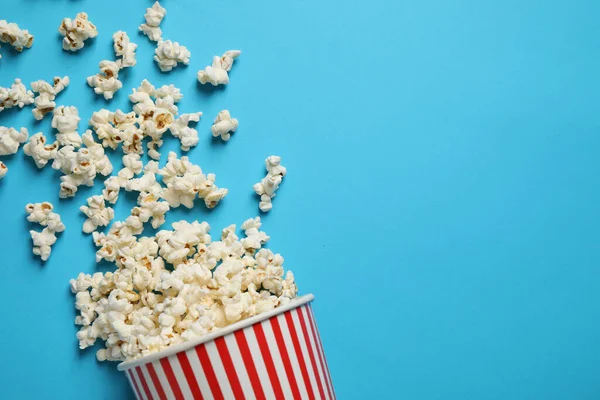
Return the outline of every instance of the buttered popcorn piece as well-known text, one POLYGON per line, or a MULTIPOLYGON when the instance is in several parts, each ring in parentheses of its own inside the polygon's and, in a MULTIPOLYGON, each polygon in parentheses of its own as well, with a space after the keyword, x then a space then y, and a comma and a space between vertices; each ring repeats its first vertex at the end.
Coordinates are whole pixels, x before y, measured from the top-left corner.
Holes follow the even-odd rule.
POLYGON ((27 140, 28 136, 28 132, 26 128, 21 128, 19 132, 16 129, 7 127, 0 126, 0 156, 9 155, 17 153, 19 146, 27 140))
POLYGON ((77 148, 81 146, 82 142, 82 138, 77 131, 80 119, 77 108, 73 106, 59 106, 54 109, 52 123, 52 127, 57 130, 56 138, 60 146, 67 146, 69 145, 77 148))
POLYGON ((108 100, 113 98, 116 91, 118 91, 122 86, 122 82, 118 79, 120 67, 117 62, 106 60, 104 60, 99 63, 100 72, 98 74, 87 77, 87 82, 90 87, 93 87, 96 94, 102 95, 108 100))
POLYGON ((10 88, 0 87, 0 112, 7 108, 17 107, 21 108, 34 102, 34 93, 26 88, 26 86, 22 83, 21 79, 15 79, 13 83, 10 88))
POLYGON ((261 247, 267 236, 258 232, 260 219, 252 219, 243 223, 252 236, 261 235, 247 251, 235 233, 235 224, 223 229, 219 240, 213 241, 209 234, 210 226, 206 223, 180 221, 172 224, 172 230, 162 230, 153 237, 139 237, 138 218, 132 215, 125 223, 116 222, 107 234, 94 232, 94 241, 98 247, 97 260, 105 259, 116 264, 117 268, 114 272, 98 273, 91 275, 82 274, 68 282, 75 297, 75 308, 79 311, 74 323, 81 326, 77 336, 81 350, 91 346, 99 339, 104 342, 105 348, 97 352, 97 360, 132 360, 207 334, 231 324, 286 304, 297 296, 297 289, 291 272, 285 273, 281 256, 261 247), (167 268, 166 263, 172 264, 174 268, 167 268))
POLYGON ((136 56, 135 52, 137 48, 137 44, 130 42, 129 37, 126 32, 122 31, 117 31, 113 36, 113 46, 117 59, 117 63, 120 68, 132 67, 136 65, 136 56))
POLYGON ((1 161, 0 162, 0 179, 4 178, 8 171, 8 167, 1 161))
POLYGON ((260 196, 260 200, 259 207, 261 211, 266 212, 270 211, 272 208, 272 198, 275 197, 278 188, 287 172, 286 168, 281 165, 281 158, 278 156, 269 156, 265 161, 267 171, 267 175, 259 182, 254 185, 253 188, 255 190, 256 194, 260 196))
POLYGON ((34 38, 27 30, 21 30, 16 23, 9 23, 5 20, 0 20, 0 42, 6 43, 10 45, 19 52, 22 52, 24 48, 29 48, 32 46, 34 38))
POLYGON ((64 50, 72 51, 76 51, 84 47, 84 43, 87 39, 96 37, 98 35, 98 31, 95 25, 89 21, 87 13, 82 12, 77 14, 75 19, 64 18, 58 29, 59 33, 63 36, 62 46, 64 50))
POLYGON ((145 15, 145 22, 139 26, 139 30, 145 34, 150 40, 155 42, 159 41, 162 37, 162 31, 160 25, 166 14, 166 10, 162 7, 158 1, 156 1, 151 8, 147 8, 145 15))
POLYGON ((169 40, 164 41, 160 40, 157 45, 155 52, 154 60, 156 61, 161 71, 166 72, 170 71, 178 65, 178 63, 182 63, 188 66, 190 59, 190 53, 188 49, 177 42, 172 42, 169 40))
POLYGON ((57 95, 65 89, 69 85, 70 81, 69 76, 62 77, 64 78, 54 77, 52 85, 45 81, 39 80, 31 83, 32 91, 37 94, 34 99, 35 108, 31 110, 35 120, 40 120, 44 118, 45 115, 51 112, 55 109, 56 105, 54 101, 57 95))
POLYGON ((58 150, 58 142, 51 143, 47 143, 47 139, 41 131, 30 137, 29 142, 24 145, 23 149, 25 154, 32 157, 37 167, 42 168, 47 165, 47 163, 55 158, 58 150))
POLYGON ((237 130, 238 126, 238 119, 232 118, 228 110, 223 110, 219 112, 211 128, 212 133, 213 137, 218 137, 220 136, 223 141, 229 141, 231 134, 237 130))
POLYGON ((114 217, 114 210, 110 207, 106 207, 104 197, 96 195, 98 196, 93 196, 87 199, 87 205, 80 206, 80 211, 88 217, 84 224, 82 229, 84 233, 90 233, 96 230, 100 226, 107 226, 114 217))
POLYGON ((30 234, 33 242, 33 253, 39 256, 44 262, 48 259, 51 253, 51 248, 56 241, 56 234, 64 231, 65 227, 58 214, 53 212, 53 205, 48 202, 27 204, 25 208, 28 222, 36 223, 45 227, 40 233, 34 230, 30 230, 30 234))
POLYGON ((185 114, 181 114, 170 127, 170 131, 172 135, 180 140, 182 151, 189 151, 191 147, 193 147, 197 145, 199 141, 198 131, 195 129, 188 126, 192 122, 198 122, 203 112, 196 112, 198 113, 185 114))
POLYGON ((238 50, 227 50, 221 57, 217 56, 213 56, 213 61, 211 66, 207 66, 204 70, 200 70, 197 75, 198 81, 202 84, 210 83, 214 86, 222 84, 229 84, 229 77, 228 73, 231 69, 234 61, 242 52, 238 50))

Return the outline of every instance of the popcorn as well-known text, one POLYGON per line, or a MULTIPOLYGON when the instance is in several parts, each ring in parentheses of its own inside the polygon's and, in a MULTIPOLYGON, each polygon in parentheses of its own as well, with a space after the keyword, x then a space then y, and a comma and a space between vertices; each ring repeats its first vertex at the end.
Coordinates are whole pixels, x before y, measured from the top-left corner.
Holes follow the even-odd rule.
POLYGON ((16 23, 9 23, 5 20, 0 20, 0 42, 6 43, 10 44, 13 48, 19 52, 22 52, 24 48, 29 48, 32 46, 34 38, 27 30, 21 30, 16 23))
POLYGON ((197 130, 189 127, 190 122, 198 122, 203 112, 196 112, 198 113, 185 114, 181 114, 170 127, 170 131, 172 135, 180 140, 181 144, 181 149, 184 151, 189 151, 190 149, 198 144, 199 139, 197 130))
MULTIPOLYGON (((153 237, 137 237, 129 222, 116 222, 107 234, 93 232, 94 240, 98 248, 97 261, 104 259, 116 263, 117 271, 91 275, 81 274, 70 282, 71 291, 75 294, 75 307, 79 311, 74 323, 82 326, 77 334, 81 350, 91 346, 100 338, 107 347, 97 352, 97 360, 132 360, 210 333, 218 329, 285 304, 298 295, 292 273, 284 274, 283 257, 261 247, 247 253, 235 233, 235 224, 222 230, 220 241, 212 241, 209 234, 210 226, 206 223, 180 221, 172 224, 172 230, 162 230, 153 237), (166 268, 165 261, 174 265, 172 270, 166 268)), ((255 218, 244 223, 253 236, 257 234, 261 219, 255 218)), ((128 221, 137 219, 132 216, 128 221)))
POLYGON ((86 131, 82 138, 87 147, 76 150, 73 146, 64 146, 58 150, 51 168, 59 170, 64 174, 61 178, 59 197, 65 198, 74 196, 80 185, 93 186, 95 177, 99 173, 105 176, 109 175, 112 171, 112 165, 107 157, 104 153, 103 147, 94 141, 91 131, 86 131))
POLYGON ((31 85, 33 92, 39 94, 34 98, 35 108, 31 111, 36 120, 42 120, 46 114, 53 111, 56 106, 55 100, 56 96, 68 86, 70 82, 69 76, 63 77, 65 78, 55 77, 53 81, 53 85, 51 85, 47 82, 42 80, 34 81, 31 85))
POLYGON ((214 137, 221 137, 221 139, 225 141, 229 141, 231 134, 237 130, 238 124, 238 120, 234 118, 231 118, 230 114, 228 110, 223 110, 219 112, 211 128, 212 133, 214 137))
POLYGON ((87 82, 89 86, 94 88, 94 93, 103 95, 106 100, 112 99, 115 92, 119 90, 122 86, 121 82, 118 78, 118 73, 120 69, 119 63, 107 60, 104 60, 99 63, 100 72, 98 74, 87 77, 87 82))
POLYGON ((51 160, 55 159, 58 149, 58 143, 56 142, 48 144, 46 138, 42 132, 40 132, 30 137, 29 142, 24 145, 23 149, 25 154, 33 158, 38 168, 42 168, 51 160))
POLYGON ((104 198, 98 195, 89 197, 87 200, 88 205, 81 206, 80 211, 84 213, 88 218, 84 223, 83 228, 83 233, 90 233, 96 230, 100 226, 107 226, 114 217, 114 210, 110 207, 106 207, 104 198))
POLYGON ((260 197, 259 207, 261 211, 266 212, 270 211, 272 208, 272 198, 276 195, 275 193, 278 189, 287 171, 280 163, 282 159, 278 156, 269 156, 266 161, 267 176, 253 186, 254 190, 260 197))
POLYGON ((228 73, 231 69, 234 61, 242 52, 238 50, 227 50, 221 57, 215 56, 213 58, 212 66, 207 66, 204 70, 200 70, 197 75, 198 81, 202 84, 210 83, 214 86, 221 84, 229 84, 229 78, 228 73))
POLYGON ((8 171, 8 167, 1 161, 0 162, 0 179, 4 178, 8 171))
POLYGON ((156 61, 161 71, 166 72, 170 71, 180 63, 187 65, 189 64, 190 56, 191 55, 188 49, 177 42, 159 40, 155 52, 154 60, 156 61))
POLYGON ((137 44, 131 43, 129 38, 126 32, 122 31, 117 31, 113 36, 114 45, 113 46, 116 55, 118 59, 117 62, 120 68, 132 67, 136 65, 135 52, 137 48, 137 44))
POLYGON ((171 207, 175 208, 183 205, 188 208, 192 208, 196 196, 203 199, 207 208, 213 208, 227 195, 228 190, 223 188, 219 189, 215 184, 215 174, 204 175, 200 167, 191 163, 188 158, 184 156, 179 160, 174 152, 169 152, 168 161, 164 168, 157 172, 163 177, 163 182, 167 187, 162 190, 161 197, 168 202, 171 207))
POLYGON ((73 106, 68 107, 64 106, 60 106, 54 109, 52 123, 52 127, 58 130, 60 132, 55 136, 60 146, 72 146, 76 148, 80 147, 82 143, 82 139, 77 132, 78 126, 80 119, 77 108, 73 106))
POLYGON ((162 37, 162 31, 160 27, 160 23, 161 23, 166 14, 166 10, 162 7, 158 1, 156 1, 151 8, 146 8, 145 21, 147 21, 139 26, 139 30, 145 35, 152 41, 159 41, 162 37))
POLYGON ((6 109, 18 106, 20 108, 21 108, 34 102, 34 95, 32 91, 27 89, 20 79, 15 79, 13 83, 10 88, 0 87, 0 112, 6 109))
POLYGON ((64 18, 58 29, 59 33, 64 36, 62 44, 64 50, 72 51, 76 51, 84 47, 84 41, 90 38, 95 38, 98 34, 96 26, 89 21, 87 13, 83 12, 77 14, 76 18, 73 21, 69 18, 64 18))
POLYGON ((138 118, 135 112, 125 113, 120 110, 115 112, 111 112, 105 109, 93 113, 92 117, 89 123, 94 129, 103 146, 115 149, 122 143, 122 148, 125 154, 134 153, 143 154, 142 142, 144 135, 138 124, 138 118))
POLYGON ((28 132, 26 128, 21 128, 20 131, 15 130, 17 129, 0 126, 0 156, 2 156, 14 154, 18 151, 20 144, 24 143, 28 138, 28 132))
POLYGON ((53 205, 47 201, 42 203, 27 204, 25 208, 28 215, 27 220, 45 227, 41 233, 30 229, 30 233, 34 246, 32 251, 36 255, 40 256, 43 261, 47 260, 51 253, 51 247, 57 241, 56 234, 64 231, 65 227, 58 214, 53 212, 53 205))

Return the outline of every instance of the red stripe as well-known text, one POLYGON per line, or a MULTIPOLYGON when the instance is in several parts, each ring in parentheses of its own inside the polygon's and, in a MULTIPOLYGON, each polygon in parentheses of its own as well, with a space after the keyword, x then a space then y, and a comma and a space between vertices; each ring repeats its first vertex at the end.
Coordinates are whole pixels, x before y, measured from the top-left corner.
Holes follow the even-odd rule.
POLYGON ((303 309, 304 310, 308 309, 304 306, 298 309, 298 315, 301 327, 305 341, 307 345, 309 356, 312 366, 317 383, 318 388, 321 399, 325 399, 325 395, 322 382, 320 378, 318 369, 314 355, 314 351, 310 342, 310 338, 307 329, 303 313, 303 309))
POLYGON ((226 373, 234 395, 236 400, 239 399, 245 399, 244 393, 240 384, 236 369, 233 363, 226 343, 224 337, 220 337, 215 339, 215 343, 226 373))
POLYGON ((141 366, 137 366, 136 369, 138 376, 143 388, 147 399, 152 399, 152 396, 149 389, 144 376, 140 367, 141 366))
POLYGON ((151 363, 146 364, 146 365, 150 375, 155 388, 158 394, 160 400, 167 400, 163 389, 160 380, 159 380, 153 365, 152 363, 151 363))
POLYGON ((205 345, 200 345, 195 348, 197 354, 204 372, 213 396, 217 400, 224 400, 224 398, 210 360, 205 345))
POLYGON ((263 328, 261 323, 256 323, 253 327, 257 340, 269 377, 270 382, 272 386, 276 399, 277 400, 285 400, 283 393, 281 385, 274 364, 266 339, 263 328))
POLYGON ((198 399, 203 400, 203 396, 202 395, 195 376, 185 352, 181 352, 177 354, 180 365, 184 374, 189 387, 194 399, 198 399))
POLYGON ((266 400, 266 399, 255 364, 252 358, 252 354, 251 353, 243 330, 239 330, 234 333, 236 341, 252 386, 254 394, 257 400, 266 400))
POLYGON ((288 327, 296 355, 299 361, 301 372, 307 392, 309 399, 314 400, 315 398, 307 368, 307 365, 303 355, 301 346, 298 338, 297 329, 294 324, 292 313, 297 310, 290 310, 284 314, 285 316, 288 327))
POLYGON ((170 386, 176 400, 184 400, 184 397, 182 393, 168 358, 162 358, 160 362, 164 371, 170 386))
POLYGON ((279 351, 283 362, 285 371, 292 391, 293 397, 296 400, 300 400, 301 398, 295 375, 294 374, 290 359, 287 350, 277 316, 269 318, 270 320, 279 351))
POLYGON ((137 383, 133 374, 131 370, 127 370, 127 373, 131 382, 133 387, 136 394, 136 398, 140 400, 142 400, 142 397, 137 383))
POLYGON ((330 374, 326 359, 324 353, 322 344, 318 329, 316 329, 316 322, 312 311, 312 307, 308 304, 308 310, 309 320, 315 341, 319 350, 318 353, 324 375, 326 379, 327 387, 329 395, 331 399, 335 399, 335 392, 334 392, 330 374))

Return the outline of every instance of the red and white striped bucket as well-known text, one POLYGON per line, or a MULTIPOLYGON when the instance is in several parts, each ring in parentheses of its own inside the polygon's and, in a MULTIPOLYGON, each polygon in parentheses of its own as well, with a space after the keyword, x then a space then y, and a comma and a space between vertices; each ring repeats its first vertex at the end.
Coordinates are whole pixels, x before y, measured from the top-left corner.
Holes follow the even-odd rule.
POLYGON ((244 399, 336 399, 323 348, 310 303, 314 299, 314 295, 305 295, 284 306, 239 322, 194 341, 183 343, 137 360, 121 363, 118 368, 126 373, 137 399, 213 399, 217 400, 244 399))

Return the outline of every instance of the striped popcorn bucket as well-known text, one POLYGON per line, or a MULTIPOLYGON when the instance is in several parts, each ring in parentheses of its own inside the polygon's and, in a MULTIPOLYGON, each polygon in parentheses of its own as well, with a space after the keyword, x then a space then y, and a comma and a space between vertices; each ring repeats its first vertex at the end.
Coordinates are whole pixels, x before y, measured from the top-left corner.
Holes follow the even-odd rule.
POLYGON ((137 399, 270 399, 336 399, 320 337, 310 303, 314 299, 314 295, 306 295, 295 300, 286 305, 231 325, 196 340, 183 343, 139 359, 119 364, 118 369, 125 372, 137 399))

